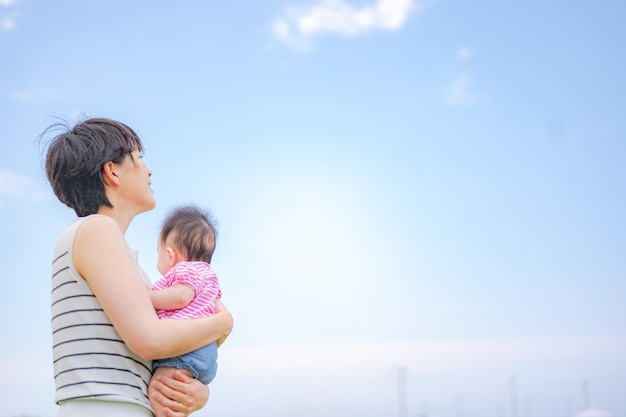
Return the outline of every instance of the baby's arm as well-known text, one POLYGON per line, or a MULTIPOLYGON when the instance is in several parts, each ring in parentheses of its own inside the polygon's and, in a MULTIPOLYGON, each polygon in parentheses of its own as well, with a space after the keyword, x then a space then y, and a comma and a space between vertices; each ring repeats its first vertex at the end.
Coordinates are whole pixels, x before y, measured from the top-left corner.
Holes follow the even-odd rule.
POLYGON ((176 310, 185 307, 193 298, 196 292, 192 288, 186 285, 179 284, 171 287, 160 290, 150 290, 149 294, 152 304, 155 309, 168 310, 176 310))

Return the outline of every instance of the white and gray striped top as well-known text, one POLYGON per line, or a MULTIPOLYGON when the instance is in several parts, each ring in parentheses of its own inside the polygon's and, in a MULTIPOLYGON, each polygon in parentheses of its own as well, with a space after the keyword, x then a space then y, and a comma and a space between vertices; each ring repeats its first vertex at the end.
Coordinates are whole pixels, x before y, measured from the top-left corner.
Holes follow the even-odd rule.
POLYGON ((151 377, 151 361, 144 360, 129 350, 107 317, 88 284, 75 270, 72 260, 72 248, 76 232, 86 217, 76 220, 63 232, 56 243, 52 265, 52 286, 51 303, 53 346, 54 376, 56 388, 56 403, 74 399, 93 399, 134 403, 150 409, 147 393, 148 384, 151 377))

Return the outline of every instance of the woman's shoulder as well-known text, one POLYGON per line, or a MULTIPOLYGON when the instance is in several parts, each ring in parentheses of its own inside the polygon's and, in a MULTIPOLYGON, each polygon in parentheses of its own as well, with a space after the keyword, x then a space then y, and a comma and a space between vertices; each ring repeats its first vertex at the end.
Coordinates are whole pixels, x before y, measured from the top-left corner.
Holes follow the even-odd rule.
POLYGON ((114 220, 103 215, 93 214, 95 215, 90 215, 73 219, 65 228, 61 233, 57 242, 66 243, 72 243, 78 235, 97 233, 100 228, 113 227, 114 220))
POLYGON ((79 226, 79 230, 83 233, 100 233, 108 230, 113 231, 121 231, 120 227, 116 220, 109 216, 100 214, 95 214, 87 216, 78 219, 81 223, 79 226))
POLYGON ((80 218, 81 222, 76 233, 76 241, 80 246, 84 245, 89 246, 94 245, 99 247, 103 244, 114 242, 118 242, 126 247, 126 245, 122 230, 116 220, 109 216, 96 214, 80 218))
POLYGON ((112 268, 114 263, 127 260, 129 265, 136 266, 133 262, 121 228, 114 218, 104 215, 94 215, 84 219, 77 231, 73 246, 73 259, 76 270, 91 284, 94 277, 105 276, 100 272, 112 268))

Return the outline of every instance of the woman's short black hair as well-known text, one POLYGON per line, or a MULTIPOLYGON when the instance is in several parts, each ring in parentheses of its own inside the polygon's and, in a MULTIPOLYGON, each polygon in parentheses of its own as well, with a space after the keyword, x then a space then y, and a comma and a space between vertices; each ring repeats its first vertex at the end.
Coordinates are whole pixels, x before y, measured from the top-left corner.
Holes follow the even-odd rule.
POLYGON ((102 174, 103 165, 109 162, 121 163, 126 155, 132 156, 133 151, 143 152, 143 146, 137 134, 129 127, 123 123, 114 120, 103 118, 90 118, 78 123, 72 129, 63 123, 57 123, 50 126, 43 132, 40 138, 57 129, 63 129, 62 133, 55 136, 48 145, 45 162, 46 174, 55 194, 60 201, 73 209, 79 217, 95 214, 101 206, 113 207, 105 193, 105 186, 102 174))

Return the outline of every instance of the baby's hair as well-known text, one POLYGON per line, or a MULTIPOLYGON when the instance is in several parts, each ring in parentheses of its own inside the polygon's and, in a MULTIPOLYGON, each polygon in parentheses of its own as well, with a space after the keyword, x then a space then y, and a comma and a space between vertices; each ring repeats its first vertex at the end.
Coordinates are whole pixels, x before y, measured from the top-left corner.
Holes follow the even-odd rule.
POLYGON ((210 263, 215 249, 217 237, 217 233, 214 219, 210 212, 202 209, 194 205, 186 205, 176 207, 169 212, 163 221, 159 238, 164 244, 170 235, 173 240, 173 245, 186 257, 188 261, 201 261, 210 263))

